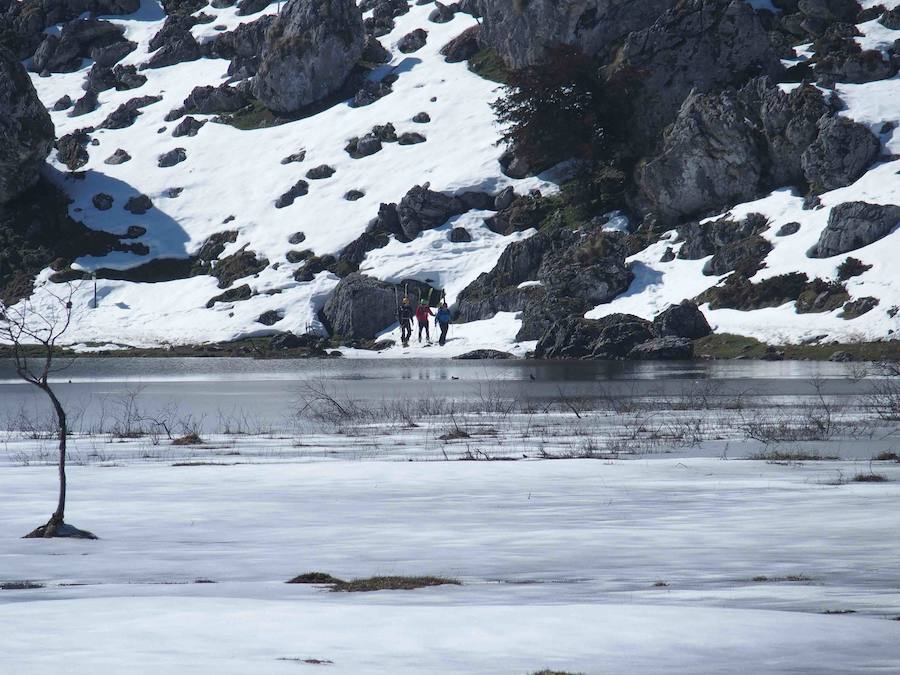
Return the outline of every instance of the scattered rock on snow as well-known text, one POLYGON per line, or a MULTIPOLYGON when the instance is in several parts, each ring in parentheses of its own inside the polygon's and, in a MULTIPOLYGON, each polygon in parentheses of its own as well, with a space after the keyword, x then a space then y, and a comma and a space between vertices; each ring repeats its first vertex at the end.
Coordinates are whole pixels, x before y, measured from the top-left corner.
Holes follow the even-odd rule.
POLYGON ((161 168, 166 168, 171 167, 186 160, 187 156, 186 152, 184 148, 176 148, 159 156, 158 161, 158 166, 161 168))
POLYGON ((322 164, 311 169, 306 173, 306 177, 311 180, 319 180, 326 179, 332 176, 336 171, 332 166, 322 164))
POLYGON ((399 136, 398 141, 399 145, 404 146, 417 144, 426 142, 426 137, 420 133, 414 132, 404 132, 399 136))
POLYGON ((109 157, 104 161, 105 164, 110 165, 119 165, 131 160, 130 154, 123 149, 119 148, 109 157))
POLYGON ((301 179, 294 184, 290 189, 279 197, 275 203, 275 208, 280 209, 292 205, 297 198, 308 194, 309 188, 307 181, 301 179))
POLYGON ((206 308, 211 309, 217 303, 230 303, 248 300, 254 295, 249 285, 245 284, 243 285, 226 291, 212 298, 206 303, 206 308))
POLYGON ((794 234, 799 231, 800 227, 800 223, 793 221, 783 224, 776 232, 776 236, 780 237, 789 236, 794 234))
POLYGON ((869 296, 860 298, 856 300, 848 302, 843 306, 843 311, 838 315, 845 320, 851 320, 869 312, 879 304, 879 299, 869 296))
POLYGON ((143 215, 153 207, 152 201, 150 199, 147 195, 141 194, 141 195, 130 197, 123 208, 135 215, 143 215))
POLYGON ((427 41, 428 32, 423 29, 419 28, 403 36, 397 43, 397 47, 399 51, 405 54, 412 53, 424 47, 427 41))
POLYGON ((104 193, 97 193, 92 198, 92 204, 97 210, 104 211, 109 210, 112 206, 114 201, 111 195, 104 193))
POLYGON ((827 225, 821 234, 818 242, 809 253, 810 257, 824 258, 846 253, 866 246, 888 235, 900 222, 900 206, 892 205, 879 205, 859 201, 840 204, 834 207, 830 213, 827 225))
POLYGON ((468 230, 462 227, 454 227, 450 232, 448 236, 449 241, 453 243, 467 243, 472 241, 472 237, 468 230))
POLYGON ((175 128, 172 133, 172 137, 181 137, 186 136, 191 137, 196 136, 200 129, 206 124, 206 120, 198 120, 191 116, 186 116, 175 128))

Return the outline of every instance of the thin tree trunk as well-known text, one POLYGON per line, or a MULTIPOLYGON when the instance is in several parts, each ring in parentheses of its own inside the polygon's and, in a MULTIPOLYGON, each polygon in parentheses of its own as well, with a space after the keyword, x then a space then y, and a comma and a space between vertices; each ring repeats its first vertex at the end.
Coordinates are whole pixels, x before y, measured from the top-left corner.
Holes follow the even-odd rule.
POLYGON ((43 388, 51 400, 57 416, 59 428, 59 458, 58 462, 59 484, 59 493, 58 506, 50 521, 58 526, 64 522, 67 483, 66 476, 67 421, 66 414, 61 404, 51 389, 46 384, 43 388))

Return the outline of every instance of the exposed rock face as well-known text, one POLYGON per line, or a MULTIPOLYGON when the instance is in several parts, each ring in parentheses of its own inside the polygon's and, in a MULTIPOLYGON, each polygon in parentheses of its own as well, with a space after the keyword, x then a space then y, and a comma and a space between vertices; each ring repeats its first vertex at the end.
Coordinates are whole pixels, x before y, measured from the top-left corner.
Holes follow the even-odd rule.
POLYGON ((253 93, 264 105, 276 112, 289 113, 320 100, 340 89, 361 56, 365 45, 365 33, 361 12, 354 0, 289 0, 268 31, 261 53, 258 71, 253 83, 253 93))
POLYGON ((673 120, 690 92, 704 93, 742 82, 754 74, 778 76, 783 70, 777 53, 770 42, 758 14, 743 0, 685 0, 663 14, 651 27, 631 33, 626 39, 609 74, 620 79, 637 76, 638 85, 634 97, 632 126, 639 142, 651 144, 659 131, 673 120))
POLYGON ((834 207, 831 211, 827 225, 815 247, 809 253, 810 257, 825 258, 845 253, 868 245, 888 235, 900 222, 900 206, 892 205, 879 205, 862 202, 847 202, 834 207))
POLYGON ((643 193, 654 202, 656 211, 666 219, 675 220, 721 205, 746 201, 756 196, 763 170, 760 150, 744 122, 745 116, 734 98, 694 94, 686 100, 672 128, 665 136, 662 153, 648 162, 639 174, 639 180, 643 193))
POLYGON ((211 57, 230 60, 228 74, 235 79, 241 79, 254 76, 259 68, 259 58, 264 45, 267 32, 276 19, 275 15, 267 15, 252 22, 241 24, 233 30, 221 34, 203 47, 206 54, 211 57))
POLYGON ((869 129, 846 118, 836 117, 817 90, 806 85, 786 94, 764 77, 752 81, 739 90, 728 89, 718 94, 692 94, 686 99, 673 124, 663 138, 660 153, 638 169, 638 183, 646 200, 663 220, 670 222, 692 215, 727 207, 737 202, 748 201, 777 186, 810 184, 814 191, 828 190, 847 185, 858 178, 878 156, 880 142, 869 129))
POLYGON ((323 315, 329 325, 331 333, 347 338, 372 339, 380 332, 397 321, 396 290, 394 286, 360 274, 354 273, 342 279, 329 298, 323 309, 323 315))
POLYGON ((492 271, 481 275, 459 294, 456 314, 464 321, 490 318, 499 311, 522 311, 522 325, 517 340, 539 339, 553 323, 572 314, 580 315, 596 306, 607 302, 628 288, 633 276, 625 264, 626 250, 620 233, 604 233, 598 229, 579 232, 560 230, 549 234, 539 233, 528 239, 509 245, 492 271), (538 282, 523 286, 523 282, 538 282))
POLYGON ((52 147, 55 136, 55 130, 49 115, 38 97, 26 71, 12 52, 0 47, 0 204, 8 202, 35 184, 45 160, 52 147))
POLYGON ((705 317, 696 304, 688 300, 683 300, 680 304, 671 306, 655 317, 653 321, 653 330, 656 335, 663 338, 668 337, 695 339, 704 337, 713 333, 705 317))
POLYGON ((516 358, 514 355, 508 352, 491 349, 478 349, 453 357, 455 360, 506 360, 516 358))
POLYGON ((404 235, 410 242, 422 231, 436 228, 442 225, 451 217, 467 210, 459 199, 431 190, 426 186, 416 186, 409 190, 398 206, 399 221, 404 235))
POLYGON ((96 19, 76 19, 64 25, 60 35, 47 35, 35 53, 32 64, 34 72, 73 72, 81 67, 82 59, 89 57, 93 49, 107 47, 118 42, 124 42, 124 29, 112 23, 96 19))
POLYGON ((448 63, 456 63, 468 60, 480 50, 479 37, 481 26, 474 26, 467 29, 461 34, 449 42, 441 49, 441 53, 445 58, 448 63))
POLYGON ((688 360, 694 357, 694 345, 691 339, 676 337, 663 337, 651 339, 632 348, 626 358, 640 360, 688 360))
POLYGON ((540 63, 547 53, 547 48, 556 45, 573 45, 587 55, 600 55, 609 51, 613 45, 631 32, 649 26, 665 11, 676 4, 675 0, 527 0, 478 0, 477 9, 483 15, 482 43, 496 52, 509 67, 517 69, 540 63))
POLYGON ((535 350, 535 356, 545 358, 590 358, 609 359, 626 357, 636 346, 653 338, 650 322, 635 316, 626 314, 612 314, 597 320, 592 320, 575 317, 569 317, 554 324, 539 340, 535 350))
POLYGON ((802 154, 802 166, 807 179, 817 192, 823 192, 848 185, 860 177, 878 156, 880 149, 880 142, 869 129, 848 119, 840 117, 834 117, 821 121, 818 138, 802 154))

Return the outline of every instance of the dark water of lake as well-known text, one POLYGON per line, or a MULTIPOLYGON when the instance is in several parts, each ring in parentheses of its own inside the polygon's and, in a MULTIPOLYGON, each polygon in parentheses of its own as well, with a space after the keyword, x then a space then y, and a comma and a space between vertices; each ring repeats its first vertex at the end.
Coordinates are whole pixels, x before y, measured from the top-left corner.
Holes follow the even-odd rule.
MULTIPOLYGON (((115 409, 134 393, 141 409, 146 415, 173 405, 180 414, 205 418, 207 428, 218 419, 240 415, 255 418, 265 425, 281 427, 292 414, 306 384, 326 381, 333 392, 365 402, 410 398, 445 397, 467 400, 498 396, 526 400, 544 400, 559 396, 644 396, 671 395, 700 383, 713 383, 718 395, 783 396, 809 396, 815 393, 811 381, 821 379, 824 392, 830 395, 862 394, 866 385, 849 377, 845 364, 815 362, 724 361, 712 362, 495 361, 407 360, 259 360, 235 358, 81 358, 58 376, 57 393, 86 425, 115 409)), ((0 425, 23 409, 36 416, 47 408, 44 394, 17 380, 11 363, 0 361, 0 425)))

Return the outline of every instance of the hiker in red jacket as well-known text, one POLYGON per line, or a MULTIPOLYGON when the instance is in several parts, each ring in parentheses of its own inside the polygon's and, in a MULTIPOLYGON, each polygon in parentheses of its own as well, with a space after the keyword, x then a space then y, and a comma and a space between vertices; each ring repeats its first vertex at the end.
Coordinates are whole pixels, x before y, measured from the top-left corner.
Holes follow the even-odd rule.
POLYGON ((425 331, 426 339, 430 345, 429 318, 434 315, 428 304, 427 300, 423 298, 420 303, 415 314, 418 324, 418 342, 421 343, 423 330, 425 331))

